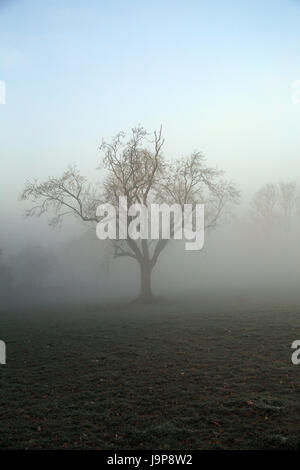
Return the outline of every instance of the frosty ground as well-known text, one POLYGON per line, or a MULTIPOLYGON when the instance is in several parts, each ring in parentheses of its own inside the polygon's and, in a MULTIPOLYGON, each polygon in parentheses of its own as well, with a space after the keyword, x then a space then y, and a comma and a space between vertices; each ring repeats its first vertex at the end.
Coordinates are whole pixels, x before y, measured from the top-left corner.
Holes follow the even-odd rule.
POLYGON ((300 308, 292 301, 270 302, 232 297, 218 301, 196 295, 191 298, 173 298, 168 301, 151 305, 125 304, 68 306, 58 305, 1 311, 1 337, 7 344, 7 365, 0 365, 0 418, 1 424, 0 449, 237 449, 300 449, 300 367, 291 364, 292 341, 300 338, 300 308))

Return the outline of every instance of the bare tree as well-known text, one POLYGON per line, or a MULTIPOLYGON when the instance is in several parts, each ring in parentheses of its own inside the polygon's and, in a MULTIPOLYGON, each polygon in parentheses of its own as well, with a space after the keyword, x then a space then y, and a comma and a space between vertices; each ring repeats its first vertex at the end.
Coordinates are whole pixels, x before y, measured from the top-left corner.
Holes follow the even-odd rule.
POLYGON ((279 184, 280 200, 280 204, 282 208, 283 216, 283 222, 285 231, 288 232, 291 228, 293 216, 295 212, 297 203, 297 197, 299 189, 296 182, 283 182, 279 184))
POLYGON ((294 182, 282 182, 278 184, 266 184, 256 192, 251 204, 251 210, 252 216, 256 223, 263 228, 266 233, 270 236, 272 231, 280 229, 286 233, 290 230, 293 220, 297 214, 300 191, 299 190, 299 186, 294 182))
POLYGON ((279 219, 279 192, 278 188, 276 184, 266 184, 258 190, 255 194, 251 203, 251 209, 250 209, 252 217, 258 226, 262 227, 266 234, 269 236, 278 223, 279 219))
MULTIPOLYGON (((102 186, 91 186, 75 167, 71 167, 59 178, 50 178, 45 182, 27 182, 21 197, 25 200, 30 199, 36 204, 27 211, 27 216, 41 215, 50 209, 54 209, 54 214, 49 223, 55 225, 61 222, 64 217, 71 213, 85 222, 97 223, 100 219, 96 214, 96 207, 101 203, 111 203, 117 211, 117 224, 119 198, 125 196, 129 206, 136 203, 149 207, 153 203, 163 202, 170 204, 178 203, 183 210, 184 204, 192 204, 193 210, 197 203, 205 204, 205 227, 212 228, 229 212, 232 203, 237 203, 239 194, 234 185, 221 179, 223 172, 207 166, 205 158, 200 152, 194 152, 188 157, 172 162, 166 160, 162 152, 164 141, 161 128, 150 136, 143 127, 133 128, 130 140, 125 140, 125 134, 121 132, 109 142, 103 141, 100 148, 103 156, 101 168, 105 171, 102 186)), ((114 258, 128 257, 136 260, 140 267, 141 279, 139 300, 152 300, 151 275, 160 255, 168 243, 168 239, 161 237, 157 240, 135 240, 127 232, 127 239, 112 240, 114 258)), ((174 221, 170 220, 170 236, 174 236, 174 221)), ((129 222, 133 219, 128 216, 129 222)))

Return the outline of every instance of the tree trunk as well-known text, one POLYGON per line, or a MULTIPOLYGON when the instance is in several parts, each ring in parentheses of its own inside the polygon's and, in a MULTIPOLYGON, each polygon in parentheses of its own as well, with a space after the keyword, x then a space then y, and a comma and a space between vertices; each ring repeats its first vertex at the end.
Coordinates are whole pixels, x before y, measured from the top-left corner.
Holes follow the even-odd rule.
POLYGON ((148 263, 144 261, 140 263, 141 276, 140 285, 140 289, 139 300, 144 301, 152 301, 154 298, 151 287, 151 282, 152 266, 148 263))

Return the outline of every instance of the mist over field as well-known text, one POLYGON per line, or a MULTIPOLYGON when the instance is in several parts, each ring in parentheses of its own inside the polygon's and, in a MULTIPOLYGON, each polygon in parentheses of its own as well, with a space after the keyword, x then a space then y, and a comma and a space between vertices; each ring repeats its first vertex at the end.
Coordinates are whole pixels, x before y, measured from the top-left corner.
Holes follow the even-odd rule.
MULTIPOLYGON (((282 226, 275 224, 270 234, 266 234, 262 228, 248 215, 243 217, 237 209, 237 215, 214 230, 205 230, 205 240, 203 249, 196 251, 186 251, 184 241, 171 240, 165 249, 153 271, 152 280, 153 289, 156 294, 170 298, 183 296, 186 300, 190 296, 198 295, 201 303, 201 297, 209 295, 216 298, 239 303, 242 299, 246 302, 259 302, 278 301, 295 303, 299 301, 299 264, 300 256, 298 248, 300 224, 297 216, 293 215, 293 226, 286 233, 282 226)), ((82 224, 73 223, 71 233, 62 235, 63 229, 51 229, 51 236, 65 238, 58 243, 46 243, 43 238, 39 240, 34 231, 26 244, 20 243, 20 247, 10 247, 9 243, 2 245, 1 269, 2 301, 6 306, 30 305, 67 302, 85 305, 112 302, 127 302, 134 299, 138 295, 139 283, 139 271, 137 263, 130 259, 114 259, 110 240, 98 240, 94 226, 85 228, 82 224)), ((21 223, 30 225, 31 221, 26 219, 21 223)))
POLYGON ((0 0, 0 424, 0 449, 36 449, 163 450, 300 449, 298 343, 300 323, 300 130, 299 2, 295 0, 142 1, 0 0), (156 205, 175 208, 172 217, 162 213, 156 237, 135 238, 150 222, 142 217, 156 205), (177 229, 185 229, 188 219, 196 240, 176 239, 177 229), (117 235, 103 240, 99 234, 115 228, 117 235), (125 197, 129 208, 123 217, 119 200, 125 197), (188 243, 201 242, 204 233, 202 249, 187 249, 188 243), (176 226, 176 214, 183 217, 176 226), (200 206, 205 210, 200 222, 200 206))

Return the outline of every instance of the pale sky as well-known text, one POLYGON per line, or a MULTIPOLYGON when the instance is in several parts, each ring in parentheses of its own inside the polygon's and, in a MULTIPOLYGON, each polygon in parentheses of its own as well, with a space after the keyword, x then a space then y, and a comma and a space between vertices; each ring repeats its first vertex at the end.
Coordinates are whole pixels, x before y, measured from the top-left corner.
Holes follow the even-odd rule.
POLYGON ((196 149, 203 151, 212 166, 217 165, 247 194, 254 191, 263 183, 284 180, 300 180, 300 104, 292 104, 292 82, 300 79, 300 2, 296 0, 223 0, 214 1, 178 0, 109 0, 0 0, 0 80, 6 81, 6 105, 0 105, 0 174, 1 194, 0 207, 1 227, 0 240, 17 240, 22 235, 15 230, 22 225, 22 233, 30 233, 29 224, 39 229, 46 222, 22 220, 23 204, 16 201, 26 179, 59 175, 69 163, 75 163, 89 176, 98 165, 100 155, 98 149, 102 137, 109 138, 119 131, 141 124, 151 131, 162 124, 166 140, 165 155, 170 158, 177 158, 196 149))

